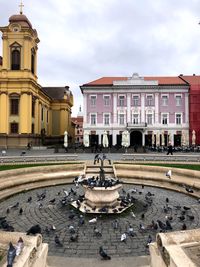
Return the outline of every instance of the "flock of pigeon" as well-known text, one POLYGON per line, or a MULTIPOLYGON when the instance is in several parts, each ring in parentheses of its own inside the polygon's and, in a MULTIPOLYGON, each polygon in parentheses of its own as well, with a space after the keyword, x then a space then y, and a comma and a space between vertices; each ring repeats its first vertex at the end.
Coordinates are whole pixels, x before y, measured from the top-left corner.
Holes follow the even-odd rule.
MULTIPOLYGON (((186 230, 195 219, 195 215, 190 205, 174 205, 173 197, 169 198, 170 194, 162 199, 163 203, 162 207, 156 207, 159 211, 158 215, 155 214, 150 222, 150 212, 156 204, 155 202, 157 189, 143 186, 139 186, 133 187, 124 185, 124 189, 120 190, 120 197, 125 204, 131 202, 135 205, 122 216, 115 215, 111 216, 105 214, 90 216, 79 212, 71 207, 70 203, 75 200, 80 201, 84 198, 84 194, 80 185, 82 182, 80 177, 76 177, 73 185, 58 187, 59 191, 54 188, 54 196, 50 197, 48 188, 44 189, 36 190, 36 195, 27 193, 23 196, 27 196, 23 203, 19 201, 7 206, 0 218, 0 229, 6 231, 22 231, 22 229, 14 229, 14 226, 10 223, 10 219, 14 213, 19 221, 21 217, 26 217, 26 211, 27 207, 37 207, 41 215, 49 209, 59 210, 63 215, 63 220, 67 219, 65 228, 68 238, 68 244, 75 242, 78 244, 81 240, 81 234, 86 232, 85 228, 89 228, 93 239, 97 239, 99 242, 106 239, 104 228, 108 226, 108 222, 104 224, 108 219, 112 230, 116 235, 116 241, 125 245, 137 239, 139 235, 144 237, 143 244, 144 248, 148 251, 149 244, 154 240, 157 232, 165 232, 175 230, 186 230), (138 203, 140 208, 137 210, 138 203)), ((40 224, 34 224, 26 230, 27 235, 34 235, 39 233, 46 237, 51 236, 54 240, 55 248, 64 247, 66 242, 60 236, 60 229, 57 225, 57 219, 54 224, 47 222, 45 226, 42 220, 40 224)), ((104 246, 105 242, 99 246, 99 254, 102 259, 107 260, 111 259, 104 246)), ((192 195, 193 189, 183 184, 183 189, 192 195)), ((197 207, 200 201, 196 201, 197 207)), ((10 249, 13 249, 10 244, 10 249)), ((105 247, 109 250, 108 246, 105 247)))

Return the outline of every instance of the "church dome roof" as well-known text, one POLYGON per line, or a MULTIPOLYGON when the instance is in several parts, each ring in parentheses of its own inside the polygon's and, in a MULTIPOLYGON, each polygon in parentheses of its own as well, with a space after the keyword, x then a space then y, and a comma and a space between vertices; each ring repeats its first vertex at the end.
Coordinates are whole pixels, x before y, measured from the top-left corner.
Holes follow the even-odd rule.
POLYGON ((28 19, 24 14, 15 14, 17 15, 13 15, 9 18, 9 22, 12 23, 19 23, 21 26, 28 27, 32 28, 32 25, 28 19))

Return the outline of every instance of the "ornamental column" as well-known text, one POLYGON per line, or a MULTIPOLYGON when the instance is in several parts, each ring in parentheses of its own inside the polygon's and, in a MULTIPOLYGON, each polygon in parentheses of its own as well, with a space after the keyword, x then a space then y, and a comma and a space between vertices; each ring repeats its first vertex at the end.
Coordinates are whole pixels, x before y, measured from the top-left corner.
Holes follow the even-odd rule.
POLYGON ((32 95, 28 92, 23 92, 21 93, 20 102, 20 129, 19 133, 23 134, 27 134, 31 133, 32 115, 31 109, 32 105, 32 95))
POLYGON ((9 113, 8 106, 8 94, 5 92, 1 92, 0 97, 0 116, 1 120, 0 123, 0 133, 8 134, 9 133, 8 116, 8 111, 9 113))

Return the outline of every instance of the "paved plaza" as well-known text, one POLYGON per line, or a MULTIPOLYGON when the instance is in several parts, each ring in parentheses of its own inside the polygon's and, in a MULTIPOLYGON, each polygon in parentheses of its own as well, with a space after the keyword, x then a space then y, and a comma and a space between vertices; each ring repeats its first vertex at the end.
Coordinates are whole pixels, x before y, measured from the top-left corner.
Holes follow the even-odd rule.
MULTIPOLYGON (((152 230, 150 226, 153 220, 155 221, 160 220, 165 223, 166 221, 166 216, 172 217, 171 223, 173 230, 181 230, 184 222, 188 229, 200 228, 200 222, 199 218, 200 210, 200 205, 197 199, 184 194, 157 188, 136 186, 128 184, 123 184, 124 191, 120 191, 121 196, 128 193, 135 198, 135 206, 123 214, 109 216, 105 215, 97 216, 97 224, 89 224, 89 220, 97 215, 84 216, 84 224, 80 226, 80 213, 73 209, 70 204, 62 206, 60 201, 64 196, 64 190, 70 191, 71 187, 76 190, 75 185, 67 185, 48 187, 21 193, 11 197, 5 200, 0 203, 0 216, 7 216, 6 220, 14 227, 15 231, 24 232, 28 230, 32 225, 39 224, 42 229, 43 240, 49 244, 49 256, 79 257, 86 258, 97 258, 99 246, 102 245, 112 257, 130 257, 150 254, 147 245, 148 236, 151 235, 153 242, 157 233, 162 229, 152 230), (78 234, 78 240, 73 243, 70 239, 69 225, 74 225, 75 230, 78 234), (133 226, 134 236, 129 236, 128 233, 126 242, 120 242, 121 235, 128 231, 129 225, 133 226), (146 203, 145 196, 149 191, 152 195, 151 197, 153 201, 151 205, 146 203), (38 201, 38 195, 46 191, 46 196, 43 201, 38 201), (57 234, 63 246, 56 245, 54 239, 57 234), (46 226, 49 228, 54 225, 56 229, 49 232, 45 231, 46 226), (101 232, 102 236, 96 236, 94 229, 95 227, 101 232), (146 229, 141 231, 139 226, 140 222, 146 229), (114 230, 113 223, 116 219, 118 224, 114 230), (19 202, 18 208, 10 208, 18 202, 19 202), (55 198, 55 202, 53 205, 48 201, 55 198), (183 212, 185 218, 182 222, 180 218, 183 212), (187 211, 184 210, 184 206, 191 208, 187 211), (19 215, 20 208, 23 208, 23 213, 19 215), (31 202, 27 202, 29 197, 33 197, 31 202), (167 204, 169 209, 164 211, 167 204), (10 212, 6 214, 8 207, 10 212), (137 189, 136 193, 132 189, 137 189), (195 217, 191 220, 191 216, 195 217), (181 210, 178 206, 181 205, 181 210)), ((68 198, 69 201, 76 199, 76 195, 71 194, 68 198)), ((82 186, 79 188, 76 194, 82 194, 82 186)))

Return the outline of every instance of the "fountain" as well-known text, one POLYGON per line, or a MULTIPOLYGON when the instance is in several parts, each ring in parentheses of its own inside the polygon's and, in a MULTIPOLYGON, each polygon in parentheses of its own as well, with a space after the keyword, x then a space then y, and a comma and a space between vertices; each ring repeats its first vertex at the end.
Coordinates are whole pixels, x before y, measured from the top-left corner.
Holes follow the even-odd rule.
POLYGON ((79 180, 84 190, 84 197, 79 201, 73 201, 71 204, 82 212, 85 213, 121 213, 133 205, 120 196, 119 191, 122 187, 122 183, 116 178, 111 176, 107 177, 105 176, 104 163, 105 160, 109 160, 108 161, 111 166, 111 161, 103 154, 97 154, 94 159, 94 165, 100 162, 100 169, 99 174, 96 178, 94 175, 79 180))

